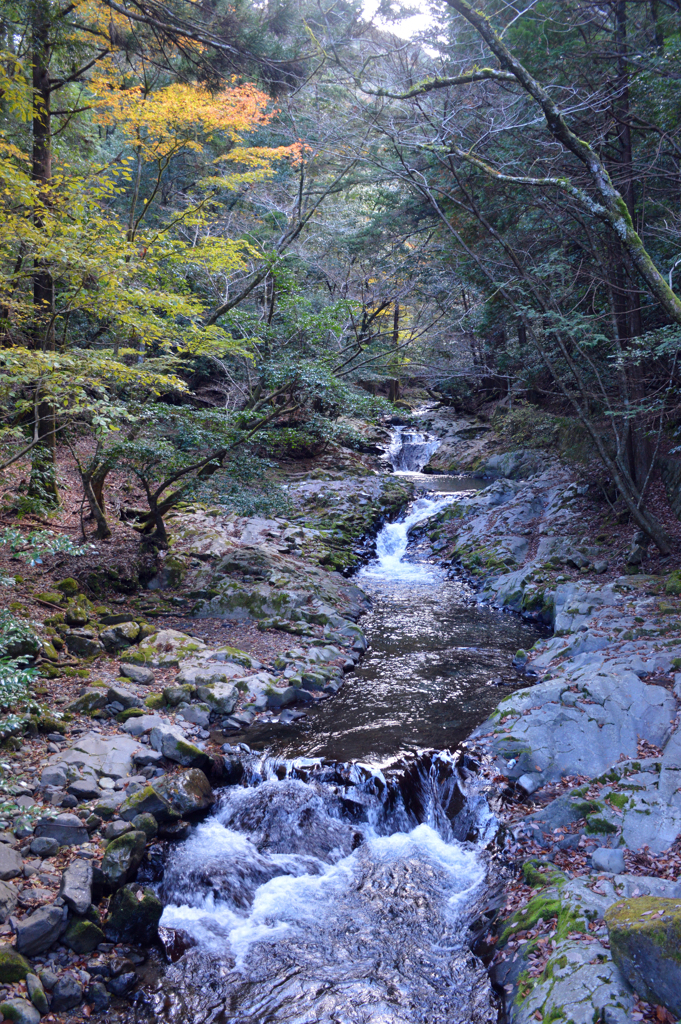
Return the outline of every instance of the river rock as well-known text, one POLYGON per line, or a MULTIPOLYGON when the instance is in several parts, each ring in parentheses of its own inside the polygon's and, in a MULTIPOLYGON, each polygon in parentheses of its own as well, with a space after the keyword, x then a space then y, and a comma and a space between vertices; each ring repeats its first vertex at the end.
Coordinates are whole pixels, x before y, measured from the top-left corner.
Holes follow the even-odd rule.
POLYGON ((47 765, 42 771, 40 781, 40 789, 50 786, 61 788, 65 786, 67 781, 67 774, 66 767, 57 763, 56 765, 47 765))
POLYGON ((152 889, 148 888, 141 889, 137 884, 122 886, 115 894, 109 904, 109 912, 104 924, 107 940, 114 942, 132 942, 136 945, 152 943, 157 938, 158 926, 163 908, 160 901, 152 889))
POLYGON ((122 835, 134 829, 130 823, 130 822, 122 820, 116 820, 107 825, 103 832, 104 837, 108 842, 118 838, 122 835))
POLYGON ((123 997, 132 989, 137 980, 137 977, 134 971, 129 971, 112 978, 108 981, 107 986, 114 996, 123 997))
POLYGON ((91 862, 83 858, 78 857, 73 860, 62 874, 60 894, 64 900, 76 915, 83 915, 92 903, 92 887, 93 871, 91 862))
POLYGON ((171 629, 160 631, 142 641, 137 648, 126 656, 130 663, 150 667, 165 667, 174 666, 198 653, 209 650, 208 645, 184 633, 171 629))
POLYGON ((49 1013, 49 1006, 45 991, 39 977, 35 974, 29 973, 26 977, 27 991, 32 1004, 38 1011, 41 1016, 49 1013))
POLYGON ((38 1009, 25 999, 21 998, 10 998, 0 1002, 0 1012, 3 1016, 4 1020, 16 1022, 14 1024, 39 1024, 41 1015, 38 1009))
POLYGON ((72 973, 68 972, 61 976, 54 987, 52 994, 52 1010, 55 1012, 60 1012, 75 1008, 75 1007, 81 1004, 83 991, 82 986, 72 973))
POLYGON ((85 955, 94 951, 100 943, 105 942, 105 935, 101 928, 93 921, 87 918, 79 917, 71 920, 62 938, 63 943, 79 955, 85 955))
POLYGON ((194 689, 201 685, 210 685, 228 682, 243 675, 243 669, 241 665, 226 661, 222 663, 204 660, 190 659, 180 663, 180 670, 175 681, 179 685, 187 684, 194 689))
POLYGON ((207 755, 186 739, 184 734, 180 728, 166 723, 152 728, 150 736, 150 744, 152 748, 162 753, 164 757, 185 766, 202 767, 208 760, 207 755))
POLYGON ((681 929, 681 900, 645 896, 617 902, 606 911, 605 918, 609 933, 611 953, 614 961, 635 990, 645 1001, 666 1007, 677 1017, 681 1016, 681 963, 679 956, 681 929))
POLYGON ((208 704, 194 704, 184 708, 177 713, 183 720, 206 729, 209 727, 210 723, 211 710, 208 704))
POLYGON ((154 682, 154 675, 151 669, 142 666, 125 663, 120 663, 120 671, 121 675, 126 677, 137 684, 146 685, 152 685, 154 682))
POLYGON ((6 881, 21 874, 23 866, 21 854, 15 849, 4 843, 0 845, 0 880, 6 881))
POLYGON ((174 707, 183 702, 188 702, 191 698, 194 688, 190 685, 174 685, 163 689, 163 696, 166 702, 169 706, 174 707))
POLYGON ((81 714, 89 714, 95 710, 103 708, 107 704, 106 692, 101 688, 88 688, 73 701, 67 705, 67 710, 72 713, 81 714))
POLYGON ((92 630, 74 630, 67 632, 64 636, 65 642, 70 653, 83 657, 96 657, 104 653, 104 645, 96 638, 92 630))
POLYGON ((199 769, 194 768, 178 774, 165 776, 152 784, 155 791, 172 809, 173 813, 180 818, 189 817, 206 811, 215 803, 215 796, 206 775, 199 769))
POLYGON ((52 819, 44 818, 39 821, 35 829, 35 837, 53 839, 61 846, 81 845, 89 841, 89 835, 80 818, 73 814, 63 813, 52 819))
POLYGON ((18 900, 18 892, 14 885, 0 880, 0 923, 4 923, 14 910, 18 900))
POLYGON ((99 775, 114 778, 123 778, 131 773, 133 755, 141 749, 139 743, 128 736, 117 733, 106 737, 96 733, 87 733, 77 739, 70 748, 60 753, 55 759, 65 764, 89 769, 99 775))
POLYGON ((101 865, 101 869, 108 887, 114 890, 129 880, 139 866, 143 858, 146 845, 146 834, 141 831, 132 831, 112 841, 107 847, 101 865))
POLYGON ((122 704, 124 709, 139 708, 143 707, 143 702, 133 691, 121 686, 109 686, 107 693, 107 699, 109 703, 115 703, 122 704))
POLYGON ((593 867, 597 870, 618 874, 624 873, 625 869, 625 863, 623 849, 613 849, 600 847, 594 850, 591 856, 593 867))
POLYGON ((101 790, 95 777, 77 779, 70 783, 66 791, 75 797, 79 803, 85 801, 97 799, 101 796, 101 790))
POLYGON ((143 831, 146 835, 148 840, 155 838, 158 833, 158 822, 154 815, 150 813, 142 813, 137 815, 133 818, 131 823, 133 828, 138 831, 143 831))
POLYGON ((159 821, 165 821, 173 817, 173 812, 168 803, 156 790, 153 785, 149 784, 136 792, 126 797, 125 801, 121 804, 119 812, 122 819, 127 822, 131 822, 138 814, 151 814, 159 821))
POLYGON ((134 756, 134 764, 141 767, 153 766, 158 767, 163 763, 163 756, 161 752, 147 748, 134 756))
POLYGON ((3 943, 0 947, 0 984, 9 984, 24 979, 31 968, 30 963, 19 953, 11 946, 3 943))
MULTIPOLYGON (((158 714, 145 714, 130 719, 124 723, 122 727, 124 731, 135 737, 140 737, 149 732, 156 726, 162 726, 168 722, 158 714)), ((141 763, 136 759, 140 756, 144 756, 149 753, 149 747, 139 749, 134 757, 135 763, 141 763)))
POLYGON ((93 1008, 95 1012, 100 1013, 108 1008, 110 1004, 110 996, 104 984, 100 981, 93 980, 89 984, 86 990, 85 995, 86 1000, 93 1008))
POLYGON ((100 633, 100 639, 109 653, 110 652, 126 649, 136 642, 140 635, 140 627, 138 623, 131 621, 115 624, 100 633))
POLYGON ((230 683, 218 682, 212 685, 207 684, 198 686, 196 691, 198 698, 210 707, 210 708, 219 713, 228 715, 235 709, 239 694, 237 687, 230 683))
POLYGON ((30 851, 37 857, 43 859, 55 856, 58 852, 59 848, 59 844, 56 839, 45 837, 37 837, 30 843, 30 851))
POLYGON ((62 909, 53 905, 47 905, 37 909, 29 916, 24 917, 16 926, 16 947, 18 951, 30 957, 46 951, 56 942, 60 935, 64 919, 62 909))

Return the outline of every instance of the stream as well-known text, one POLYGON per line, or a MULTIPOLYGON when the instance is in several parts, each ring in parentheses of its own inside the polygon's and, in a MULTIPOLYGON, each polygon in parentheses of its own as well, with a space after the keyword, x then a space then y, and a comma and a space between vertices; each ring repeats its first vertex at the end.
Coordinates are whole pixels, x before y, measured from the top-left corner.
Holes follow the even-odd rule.
POLYGON ((362 621, 370 649, 337 696, 310 710, 302 726, 267 726, 249 731, 250 753, 244 753, 244 784, 223 790, 211 816, 168 856, 161 888, 165 907, 160 930, 173 963, 147 1009, 158 1022, 246 1024, 485 1024, 498 1020, 498 1007, 484 968, 467 946, 468 930, 487 892, 488 857, 484 849, 496 829, 468 755, 456 754, 458 746, 504 695, 491 680, 507 671, 516 648, 533 645, 539 629, 519 619, 477 606, 467 583, 440 567, 429 546, 409 537, 446 505, 474 493, 480 481, 421 475, 438 441, 413 429, 397 428, 389 454, 395 472, 415 474, 424 489, 399 522, 386 525, 376 539, 376 558, 360 571, 357 581, 372 598, 373 610, 362 621))

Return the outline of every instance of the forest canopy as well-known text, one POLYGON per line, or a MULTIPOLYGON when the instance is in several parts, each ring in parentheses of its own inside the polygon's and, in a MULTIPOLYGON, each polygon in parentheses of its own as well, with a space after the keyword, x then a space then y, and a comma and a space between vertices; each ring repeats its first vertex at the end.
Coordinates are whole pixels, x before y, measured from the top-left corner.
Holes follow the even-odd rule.
POLYGON ((120 468, 135 477, 147 498, 138 526, 155 544, 166 544, 164 516, 176 503, 214 482, 233 499, 273 456, 301 457, 337 440, 360 445, 349 420, 392 411, 407 387, 471 414, 526 405, 575 420, 602 466, 603 489, 666 554, 671 542, 647 505, 659 453, 674 444, 680 420, 678 351, 681 333, 680 138, 681 6, 676 0, 537 0, 524 4, 435 0, 418 34, 399 35, 406 8, 384 1, 373 22, 356 0, 189 3, 184 0, 3 0, 0 4, 0 373, 2 466, 30 459, 30 481, 11 507, 19 514, 47 515, 60 502, 54 452, 70 452, 100 538, 110 534, 106 476, 120 468))

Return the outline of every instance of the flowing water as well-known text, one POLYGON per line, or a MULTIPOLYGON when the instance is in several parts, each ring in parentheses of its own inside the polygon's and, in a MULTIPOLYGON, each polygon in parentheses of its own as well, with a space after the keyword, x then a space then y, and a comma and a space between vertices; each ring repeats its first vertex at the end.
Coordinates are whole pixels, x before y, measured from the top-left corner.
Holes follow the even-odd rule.
MULTIPOLYGON (((221 792, 216 811, 170 856, 164 872, 162 934, 175 961, 148 1009, 159 1022, 239 1024, 490 1024, 497 1019, 496 1003, 483 967, 469 949, 469 926, 486 894, 488 865, 485 847, 495 827, 468 757, 451 753, 502 696, 489 680, 508 667, 516 648, 533 644, 538 631, 518 619, 478 607, 463 580, 448 578, 429 552, 410 543, 410 535, 455 499, 452 480, 447 486, 417 499, 400 522, 386 525, 377 538, 376 559, 361 571, 359 583, 372 597, 374 609, 363 621, 370 650, 338 695, 309 711, 304 727, 271 726, 248 733, 253 752, 244 755, 244 784, 221 792)), ((420 471, 438 442, 417 432, 398 429, 391 460, 398 471, 420 471)), ((471 492, 461 480, 459 501, 471 492)))

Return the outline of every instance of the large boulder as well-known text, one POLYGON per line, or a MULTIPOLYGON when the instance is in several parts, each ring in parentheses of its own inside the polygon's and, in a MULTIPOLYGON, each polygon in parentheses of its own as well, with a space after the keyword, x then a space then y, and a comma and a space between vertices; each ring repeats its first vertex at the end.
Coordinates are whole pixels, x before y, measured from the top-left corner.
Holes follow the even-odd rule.
POLYGON ((170 629, 160 631, 142 641, 137 648, 126 656, 131 663, 154 667, 177 666, 183 661, 201 652, 210 650, 205 643, 177 630, 170 629))
POLYGON ((37 909, 29 916, 25 917, 16 924, 16 947, 17 951, 28 956, 33 956, 47 951, 58 940, 64 921, 64 914, 61 908, 51 905, 47 905, 37 909))
POLYGON ((635 990, 645 1001, 667 1007, 675 1017, 681 1017, 681 900, 677 899, 643 896, 617 902, 606 911, 605 918, 609 933, 611 953, 614 961, 635 990))
POLYGON ((168 759, 188 767, 201 767, 207 763, 208 759, 206 754, 186 739, 184 734, 179 727, 164 723, 153 728, 150 734, 150 744, 152 748, 160 752, 168 759))
POLYGON ((107 693, 107 700, 110 704, 116 702, 122 704, 124 709, 137 708, 143 707, 143 701, 133 692, 125 687, 117 686, 109 686, 107 693))
POLYGON ((111 890, 115 890, 130 880, 139 866, 144 856, 147 838, 143 831, 133 831, 127 833, 110 843, 107 848, 100 867, 106 883, 111 890))
POLYGON ((123 886, 117 891, 110 902, 108 915, 104 923, 106 938, 113 942, 132 942, 136 945, 152 943, 157 936, 158 926, 163 908, 156 894, 149 888, 140 889, 137 884, 123 886))
POLYGON ((150 784, 140 790, 128 796, 119 808, 119 814, 124 821, 130 822, 139 815, 152 814, 158 823, 171 820, 180 815, 174 815, 168 801, 158 794, 155 788, 150 784))
POLYGON ((107 651, 112 652, 126 649, 136 642, 140 635, 140 625, 135 622, 129 621, 110 626, 109 628, 100 632, 100 639, 107 651))
POLYGON ((83 657, 97 657, 105 651, 104 647, 92 630, 80 629, 75 629, 66 633, 64 637, 65 642, 70 653, 83 657))
POLYGON ((18 892, 14 885, 0 880, 0 923, 4 923, 13 912, 16 906, 18 899, 18 892))
POLYGON ((154 681, 154 676, 152 670, 145 667, 125 663, 121 663, 120 668, 121 675, 128 678, 135 683, 145 685, 151 685, 154 681))
POLYGON ((175 815, 185 818, 207 811, 215 802, 215 796, 208 779, 202 770, 196 768, 192 768, 187 771, 174 775, 167 775, 152 784, 157 793, 169 804, 175 815))
POLYGON ((39 1024, 41 1015, 37 1008, 23 998, 16 997, 3 1000, 0 1004, 0 1011, 4 1020, 14 1022, 14 1024, 39 1024))
POLYGON ((63 943, 79 955, 86 955, 93 952, 99 944, 105 941, 105 934, 97 923, 87 918, 79 917, 71 920, 62 938, 63 943))
POLYGON ((27 973, 32 969, 30 963, 10 945, 4 944, 0 946, 0 984, 10 984, 25 979, 27 973))
POLYGON ((238 701, 239 691, 232 683, 219 681, 212 684, 202 684, 197 687, 197 696, 213 710, 221 714, 228 715, 232 713, 238 701))
POLYGON ((63 765, 71 765, 92 770, 98 775, 116 779, 125 777, 131 773, 134 755, 141 749, 140 744, 128 736, 117 734, 105 736, 95 733, 87 733, 76 740, 72 747, 55 756, 53 760, 63 765))
POLYGON ((92 901, 93 868, 91 862, 77 856, 69 865, 63 873, 61 882, 60 895, 75 914, 82 916, 88 909, 92 901))
POLYGON ((204 684, 213 684, 226 683, 243 675, 243 666, 229 661, 220 662, 215 660, 199 659, 189 659, 180 663, 180 669, 175 681, 177 685, 188 685, 194 688, 204 684))
POLYGON ((104 708, 107 702, 107 698, 106 691, 100 688, 88 688, 67 706, 67 710, 72 713, 89 714, 93 711, 104 708))
POLYGON ((22 857, 18 851, 3 843, 0 846, 0 880, 6 881, 21 874, 22 870, 22 857))
POLYGON ((39 821, 35 829, 35 837, 54 839, 61 846, 81 845, 89 841, 89 835, 80 818, 73 814, 66 813, 58 815, 54 818, 44 818, 39 821))

